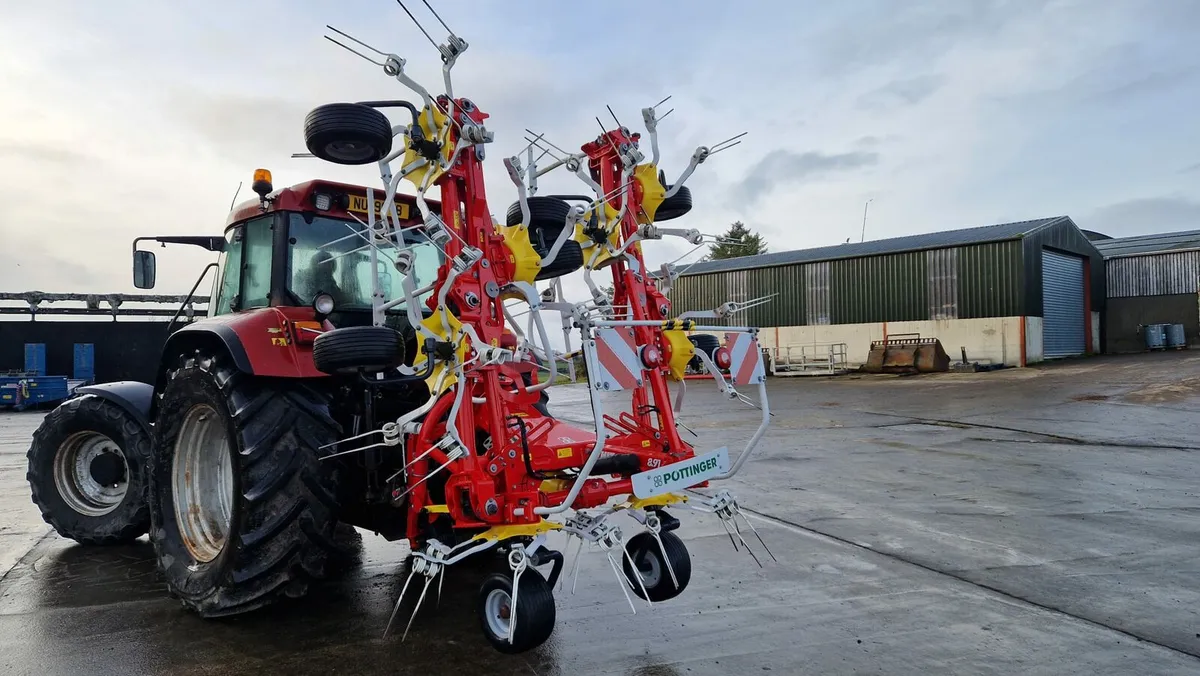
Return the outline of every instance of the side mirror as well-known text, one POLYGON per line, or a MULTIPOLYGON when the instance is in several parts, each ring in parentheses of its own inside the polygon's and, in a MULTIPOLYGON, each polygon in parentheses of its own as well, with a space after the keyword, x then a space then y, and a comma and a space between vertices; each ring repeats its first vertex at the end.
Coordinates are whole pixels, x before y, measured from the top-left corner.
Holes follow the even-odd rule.
POLYGON ((135 250, 133 253, 133 269, 134 287, 141 289, 150 289, 155 286, 156 268, 155 254, 151 251, 135 250))

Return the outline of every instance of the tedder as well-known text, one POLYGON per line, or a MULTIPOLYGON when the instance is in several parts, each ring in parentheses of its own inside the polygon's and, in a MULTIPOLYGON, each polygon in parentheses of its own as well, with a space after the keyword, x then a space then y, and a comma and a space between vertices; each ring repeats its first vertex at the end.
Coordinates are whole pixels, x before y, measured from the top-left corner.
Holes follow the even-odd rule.
MULTIPOLYGON (((769 419, 763 363, 754 328, 733 326, 729 316, 760 300, 675 316, 666 294, 678 273, 671 263, 647 271, 642 246, 671 235, 698 246, 713 240, 694 230, 658 226, 692 209, 685 181, 710 155, 737 144, 737 138, 698 149, 673 185, 658 168, 657 105, 641 110, 652 152, 648 162, 637 134, 618 124, 569 154, 534 133, 525 149, 503 161, 519 195, 502 224, 492 218, 485 195, 482 160, 493 137, 477 104, 453 93, 450 72, 468 44, 447 28, 450 37, 440 46, 445 92, 435 95, 406 75, 405 61, 339 32, 328 39, 374 63, 418 96, 420 100, 322 104, 303 122, 306 146, 314 157, 342 165, 377 165, 383 185, 378 189, 319 180, 275 190, 268 171, 255 172, 256 199, 234 207, 222 237, 140 238, 196 244, 220 254, 208 315, 169 334, 154 383, 121 382, 85 387, 45 418, 28 453, 33 500, 60 535, 88 544, 120 543, 148 534, 170 593, 205 618, 239 613, 306 592, 309 584, 345 568, 357 547, 355 526, 411 545, 410 571, 395 610, 415 577, 423 584, 409 627, 433 582, 461 560, 494 548, 508 565, 482 582, 477 607, 483 633, 502 652, 521 652, 543 643, 554 629, 555 603, 551 591, 563 568, 563 553, 549 549, 547 535, 579 539, 575 575, 584 543, 602 550, 631 606, 630 592, 651 604, 673 598, 688 585, 693 564, 668 508, 715 513, 734 541, 749 549, 740 524, 754 530, 728 490, 694 492, 737 473, 765 431, 769 419), (698 452, 680 436, 684 372, 698 358, 728 398, 760 407, 763 419, 734 461, 725 448, 698 452), (578 428, 549 414, 547 393, 576 344, 583 355, 594 429, 578 428), (536 196, 538 177, 561 166, 582 180, 591 196, 536 196), (564 298, 562 276, 580 271, 592 297, 577 303, 564 298), (541 313, 560 315, 564 349, 555 349, 541 313), (640 532, 626 539, 615 521, 627 514, 640 532), (407 124, 394 125, 381 109, 405 109, 407 124), (607 270, 612 291, 602 290, 593 275, 607 270), (534 148, 557 160, 539 170, 534 148), (738 391, 737 387, 756 387, 758 404, 738 391), (411 197, 397 190, 405 179, 416 187, 411 197)), ((134 285, 153 286, 155 257, 134 241, 134 285)))

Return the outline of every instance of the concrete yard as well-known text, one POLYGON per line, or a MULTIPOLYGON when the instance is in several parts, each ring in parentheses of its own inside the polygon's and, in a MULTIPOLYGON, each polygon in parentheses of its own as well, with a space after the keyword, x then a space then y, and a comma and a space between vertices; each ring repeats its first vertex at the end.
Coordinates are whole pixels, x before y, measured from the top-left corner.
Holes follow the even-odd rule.
MULTIPOLYGON (((558 592, 558 623, 548 644, 518 657, 495 653, 481 635, 473 608, 480 569, 451 570, 439 607, 427 602, 406 641, 380 637, 405 576, 404 547, 367 535, 363 566, 342 581, 317 588, 306 598, 229 620, 202 621, 166 596, 147 543, 108 549, 82 548, 51 533, 29 500, 24 453, 41 413, 0 415, 0 674, 637 674, 641 675, 726 674, 1200 674, 1200 355, 1183 352, 1080 360, 1039 367, 969 375, 769 379, 773 422, 756 456, 728 486, 738 494, 778 562, 750 538, 763 567, 733 547, 715 518, 679 512, 694 571, 690 588, 676 600, 631 612, 603 556, 586 552, 576 594, 558 592)), ((719 398, 711 382, 690 381, 684 420, 698 435, 697 448, 740 447, 759 419, 757 410, 719 398)), ((551 411, 565 418, 587 420, 583 390, 561 386, 552 392, 551 411)))

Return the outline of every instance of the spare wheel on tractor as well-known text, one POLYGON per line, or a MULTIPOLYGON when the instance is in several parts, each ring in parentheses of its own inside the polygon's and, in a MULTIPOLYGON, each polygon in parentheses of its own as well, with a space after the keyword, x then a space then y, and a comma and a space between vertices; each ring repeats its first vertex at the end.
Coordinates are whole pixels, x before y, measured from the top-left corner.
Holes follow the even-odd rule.
POLYGON ((336 495, 338 478, 335 464, 322 464, 320 447, 338 440, 339 427, 330 416, 326 396, 305 381, 256 377, 238 371, 219 356, 197 352, 168 374, 155 426, 155 447, 149 475, 151 536, 159 566, 171 593, 205 618, 234 614, 262 606, 281 596, 297 597, 306 593, 309 582, 336 571, 347 558, 346 525, 338 525, 336 495))

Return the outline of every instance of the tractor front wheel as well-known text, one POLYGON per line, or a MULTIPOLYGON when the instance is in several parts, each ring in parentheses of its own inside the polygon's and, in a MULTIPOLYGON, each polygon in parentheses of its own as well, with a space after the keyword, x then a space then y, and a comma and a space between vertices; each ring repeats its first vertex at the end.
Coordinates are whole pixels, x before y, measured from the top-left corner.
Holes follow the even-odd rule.
POLYGON ((151 541, 170 592, 203 617, 238 614, 266 605, 281 596, 298 597, 306 593, 310 581, 333 574, 353 555, 343 550, 356 544, 337 520, 335 465, 321 463, 319 447, 337 440, 339 427, 329 415, 325 396, 301 382, 256 378, 235 371, 218 357, 197 354, 169 375, 157 417, 155 447, 150 474, 151 541))
POLYGON ((29 451, 27 476, 33 499, 43 517, 60 535, 84 544, 118 544, 130 542, 148 531, 150 521, 146 499, 146 466, 150 458, 151 438, 144 425, 118 405, 92 393, 67 400, 45 417, 36 431, 29 451))

